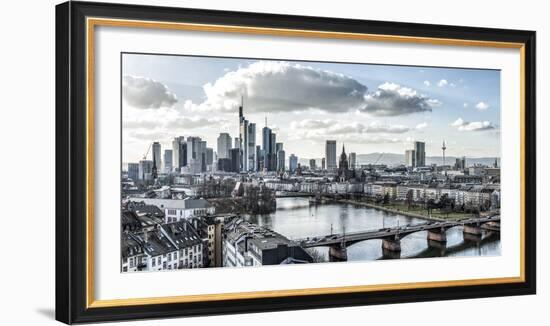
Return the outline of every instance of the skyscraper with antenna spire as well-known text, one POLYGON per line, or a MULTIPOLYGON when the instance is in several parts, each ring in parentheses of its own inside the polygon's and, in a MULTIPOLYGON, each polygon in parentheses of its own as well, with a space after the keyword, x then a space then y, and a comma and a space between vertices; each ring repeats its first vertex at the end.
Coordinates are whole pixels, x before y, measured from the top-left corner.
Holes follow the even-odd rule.
POLYGON ((248 133, 249 125, 248 127, 249 122, 244 116, 243 111, 244 103, 244 99, 241 94, 241 103, 239 107, 239 147, 241 152, 240 169, 238 169, 242 172, 248 171, 248 165, 249 161, 248 152, 249 147, 248 144, 248 133))

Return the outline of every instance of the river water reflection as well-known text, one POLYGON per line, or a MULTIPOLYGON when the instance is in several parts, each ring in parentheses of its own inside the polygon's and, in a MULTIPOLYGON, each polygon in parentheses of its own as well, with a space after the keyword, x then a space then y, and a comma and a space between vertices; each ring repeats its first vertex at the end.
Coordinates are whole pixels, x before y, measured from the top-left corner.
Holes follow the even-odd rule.
MULTIPOLYGON (((310 205, 307 198, 277 198, 277 212, 261 215, 251 215, 247 217, 250 222, 269 228, 291 239, 311 237, 330 234, 332 229, 334 233, 353 232, 378 229, 384 227, 421 223, 426 222, 420 219, 399 215, 357 205, 342 203, 334 203, 318 205, 310 205)), ((401 258, 437 257, 442 256, 496 256, 501 254, 500 238, 499 234, 484 232, 481 239, 464 240, 461 225, 448 230, 446 248, 439 249, 428 246, 426 230, 408 235, 401 240, 401 258)), ((383 259, 381 244, 382 240, 369 240, 354 244, 347 248, 348 260, 354 261, 383 259)), ((328 248, 318 246, 317 250, 328 260, 328 248)))

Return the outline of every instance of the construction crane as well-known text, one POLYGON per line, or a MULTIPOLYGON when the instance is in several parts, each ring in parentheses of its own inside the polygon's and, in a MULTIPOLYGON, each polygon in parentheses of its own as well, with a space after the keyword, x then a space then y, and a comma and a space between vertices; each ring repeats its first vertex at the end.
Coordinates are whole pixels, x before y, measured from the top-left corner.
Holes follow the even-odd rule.
POLYGON ((143 156, 143 160, 146 160, 148 154, 152 146, 152 143, 150 143, 146 152, 143 156))

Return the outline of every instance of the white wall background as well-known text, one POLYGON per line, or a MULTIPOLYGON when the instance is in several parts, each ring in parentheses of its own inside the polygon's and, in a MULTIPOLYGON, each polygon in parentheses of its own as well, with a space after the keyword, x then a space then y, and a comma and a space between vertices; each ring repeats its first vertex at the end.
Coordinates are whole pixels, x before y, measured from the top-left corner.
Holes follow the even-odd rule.
MULTIPOLYGON (((6 325, 41 325, 54 324, 54 173, 55 161, 54 84, 55 68, 54 5, 60 1, 29 0, 4 2, 0 14, 0 149, 0 202, 1 206, 0 253, 0 322, 6 325)), ((215 9, 396 21, 537 30, 538 79, 538 198, 539 204, 550 194, 548 188, 540 186, 549 181, 547 169, 541 168, 550 165, 548 152, 543 151, 543 141, 550 133, 544 126, 550 122, 548 110, 550 99, 546 91, 550 86, 549 70, 550 58, 550 21, 543 1, 526 0, 513 2, 468 0, 458 2, 393 0, 375 2, 344 0, 332 2, 284 0, 271 1, 235 0, 151 1, 134 0, 139 3, 215 9)), ((233 324, 250 325, 292 325, 304 322, 319 325, 330 325, 348 322, 423 325, 434 323, 446 325, 519 324, 538 321, 546 317, 550 291, 548 279, 548 259, 543 259, 550 246, 550 241, 540 232, 548 225, 539 208, 538 229, 538 296, 497 298, 301 311, 150 321, 131 322, 124 325, 175 325, 180 323, 207 325, 233 324)))

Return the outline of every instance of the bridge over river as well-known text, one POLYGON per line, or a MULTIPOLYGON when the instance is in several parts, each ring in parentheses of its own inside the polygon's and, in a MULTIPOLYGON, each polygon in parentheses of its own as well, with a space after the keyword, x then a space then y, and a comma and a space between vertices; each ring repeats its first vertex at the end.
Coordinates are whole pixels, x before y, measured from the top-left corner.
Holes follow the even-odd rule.
POLYGON ((428 245, 438 247, 444 246, 447 240, 446 235, 446 231, 451 228, 458 226, 463 226, 463 234, 465 238, 480 237, 484 228, 492 232, 498 232, 500 229, 500 215, 486 217, 470 218, 453 221, 434 221, 417 224, 348 233, 339 233, 306 238, 304 239, 294 239, 304 248, 310 248, 323 246, 330 247, 329 255, 336 260, 347 260, 346 246, 347 247, 359 242, 376 239, 381 239, 384 255, 393 256, 401 251, 400 240, 410 234, 423 231, 427 231, 428 245))

